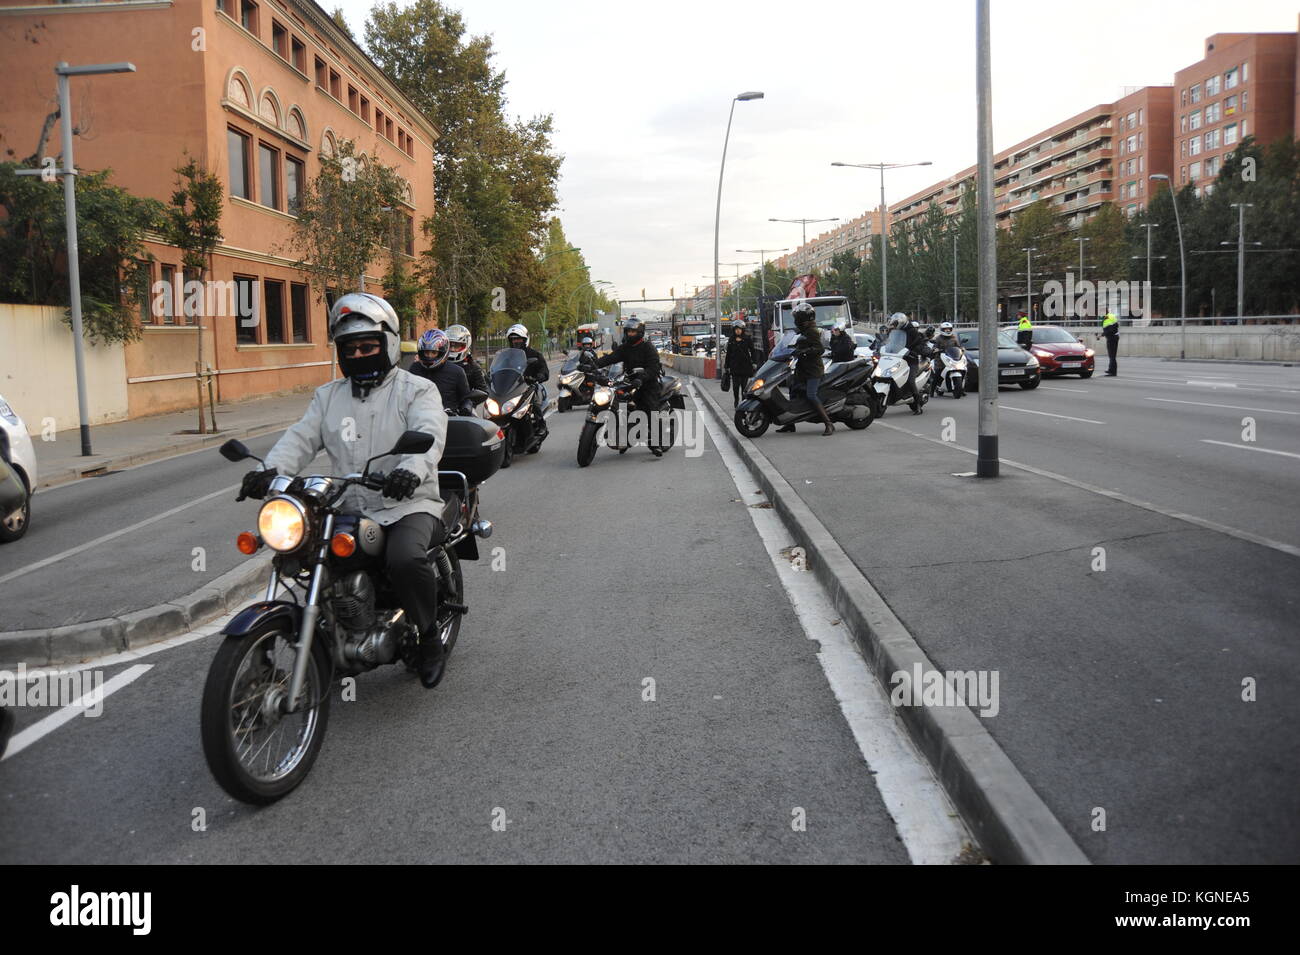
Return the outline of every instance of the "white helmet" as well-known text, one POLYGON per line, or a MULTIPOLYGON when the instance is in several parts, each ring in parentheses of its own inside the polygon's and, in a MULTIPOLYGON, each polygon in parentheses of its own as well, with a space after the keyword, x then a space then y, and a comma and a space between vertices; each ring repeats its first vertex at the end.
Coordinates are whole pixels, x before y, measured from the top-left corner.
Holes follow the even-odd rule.
POLYGON ((528 345, 530 336, 527 327, 520 323, 516 323, 509 328, 506 333, 507 342, 511 336, 518 336, 523 338, 525 346, 528 345))
POLYGON ((369 293, 356 292, 343 295, 334 304, 329 313, 329 337, 337 346, 347 339, 365 335, 379 335, 383 341, 383 348, 375 359, 339 357, 340 369, 359 384, 373 384, 383 379, 389 370, 397 364, 400 354, 400 324, 397 314, 389 303, 381 297, 369 293))
POLYGON ((909 320, 906 314, 901 312, 896 312, 889 318, 888 327, 891 329, 899 329, 904 328, 908 325, 909 320))
POLYGON ((949 336, 953 334, 954 328, 953 323, 945 321, 939 325, 939 334, 943 336, 949 336))
POLYGON ((465 325, 455 324, 445 329, 450 345, 448 360, 454 362, 463 362, 470 351, 472 343, 472 336, 470 331, 465 325))

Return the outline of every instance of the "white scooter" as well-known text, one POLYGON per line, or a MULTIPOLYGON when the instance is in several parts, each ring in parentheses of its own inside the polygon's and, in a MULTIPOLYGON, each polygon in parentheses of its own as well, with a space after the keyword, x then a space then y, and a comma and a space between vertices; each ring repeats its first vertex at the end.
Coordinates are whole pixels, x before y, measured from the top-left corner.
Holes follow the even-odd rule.
POLYGON ((965 383, 968 367, 968 362, 964 349, 956 345, 951 345, 945 349, 942 355, 942 366, 940 374, 934 379, 933 384, 934 393, 945 389, 955 398, 962 398, 965 392, 965 383))
POLYGON ((917 398, 903 397, 903 390, 912 371, 906 360, 909 350, 906 345, 906 332, 900 328, 890 331, 881 347, 880 354, 870 382, 874 417, 882 416, 889 405, 901 403, 910 405, 917 401, 923 406, 928 398, 931 367, 928 360, 919 356, 915 390, 917 398))

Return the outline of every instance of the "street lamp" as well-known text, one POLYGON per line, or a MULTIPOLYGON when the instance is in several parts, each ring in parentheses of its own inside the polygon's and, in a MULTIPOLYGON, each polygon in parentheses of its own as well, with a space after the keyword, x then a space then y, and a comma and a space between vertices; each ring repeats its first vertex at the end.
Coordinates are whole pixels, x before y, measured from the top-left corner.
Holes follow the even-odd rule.
POLYGON ((1033 320, 1032 299, 1032 261, 1033 253, 1038 251, 1036 247, 1030 247, 1021 249, 1026 255, 1027 260, 1026 281, 1027 302, 1026 309, 1026 315, 1032 324, 1033 320))
POLYGON ((1181 336, 1180 359, 1186 359, 1186 269, 1185 250, 1175 191, 1169 175, 1165 174, 1150 174, 1149 178, 1153 180, 1163 180, 1169 184, 1175 215, 1178 234, 1180 253, 1180 275, 1181 297, 1180 316, 1181 336))
MULTIPOLYGON (((1145 317, 1149 322, 1151 311, 1151 263, 1152 259, 1151 248, 1151 229, 1159 227, 1159 224, 1143 223, 1141 227, 1146 228, 1146 275, 1145 308, 1146 312, 1145 317)), ((1133 260, 1141 257, 1132 256, 1133 260)), ((1159 256, 1160 260, 1167 257, 1159 256)))
POLYGON ((782 222, 795 224, 799 224, 803 227, 802 232, 802 245, 807 245, 806 232, 806 225, 810 223, 833 222, 839 221, 838 217, 832 218, 823 218, 819 219, 809 218, 789 219, 769 218, 768 222, 782 222))
POLYGON ((882 316, 888 316, 887 257, 887 228, 886 224, 887 208, 885 203, 884 174, 886 169, 904 168, 914 166, 928 166, 932 164, 929 160, 912 163, 869 163, 861 164, 837 162, 830 163, 836 167, 846 167, 878 169, 880 173, 881 187, 881 246, 882 302, 882 316))
POLYGON ((742 262, 738 263, 720 263, 720 265, 733 266, 736 268, 736 275, 734 287, 736 302, 733 312, 738 312, 740 308, 740 268, 746 266, 757 264, 761 264, 761 262, 742 262))
MULTIPOLYGON (((74 67, 61 60, 56 65, 60 123, 61 127, 63 168, 53 174, 63 177, 65 205, 66 253, 69 282, 69 300, 74 346, 74 357, 78 403, 81 456, 92 456, 89 426, 89 416, 83 345, 83 331, 75 186, 76 170, 73 153, 73 133, 69 77, 135 72, 136 68, 130 61, 74 67)), ((45 169, 17 171, 17 175, 48 175, 45 169)))
MULTIPOLYGON (((1253 203, 1233 203, 1232 206, 1238 208, 1239 212, 1238 259, 1238 296, 1237 309, 1239 325, 1244 325, 1244 258, 1245 250, 1244 229, 1244 208, 1253 207, 1253 203)), ((1220 245, 1230 245, 1230 242, 1221 242, 1220 245)), ((1263 243, 1255 242, 1249 244, 1260 245, 1263 243)))
MULTIPOLYGON (((715 321, 717 325, 717 340, 721 341, 721 317, 719 288, 719 254, 720 212, 723 177, 730 131, 736 102, 744 102, 764 98, 764 93, 755 91, 749 91, 740 94, 733 98, 730 108, 721 161, 715 213, 714 274, 713 292, 715 312, 715 321)), ((717 377, 721 377, 721 367, 716 367, 715 372, 717 377)))

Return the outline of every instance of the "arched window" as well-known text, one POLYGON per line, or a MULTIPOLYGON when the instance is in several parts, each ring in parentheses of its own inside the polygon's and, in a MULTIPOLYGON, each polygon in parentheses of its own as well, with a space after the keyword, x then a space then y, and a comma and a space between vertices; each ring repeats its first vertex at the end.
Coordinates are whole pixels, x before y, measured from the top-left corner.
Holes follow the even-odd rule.
POLYGON ((251 108, 252 101, 246 79, 239 72, 232 72, 228 84, 227 96, 234 103, 245 108, 251 108))
POLYGON ((300 140, 306 140, 307 136, 306 125, 300 110, 296 106, 291 108, 288 114, 287 131, 290 135, 300 140))
POLYGON ((277 128, 281 128, 280 110, 273 91, 267 90, 263 94, 259 102, 259 115, 264 120, 277 128))
POLYGON ((323 157, 330 158, 334 157, 336 152, 336 143, 335 138, 331 130, 328 129, 323 132, 321 143, 320 150, 323 157))

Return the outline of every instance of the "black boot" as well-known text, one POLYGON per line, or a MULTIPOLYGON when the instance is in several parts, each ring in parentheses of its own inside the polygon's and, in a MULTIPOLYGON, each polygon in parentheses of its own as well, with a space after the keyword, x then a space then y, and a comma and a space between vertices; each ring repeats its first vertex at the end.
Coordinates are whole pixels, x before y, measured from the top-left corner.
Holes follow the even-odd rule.
POLYGON ((429 632, 421 637, 419 644, 418 672, 423 686, 429 689, 436 687, 445 673, 446 652, 435 625, 429 632))

